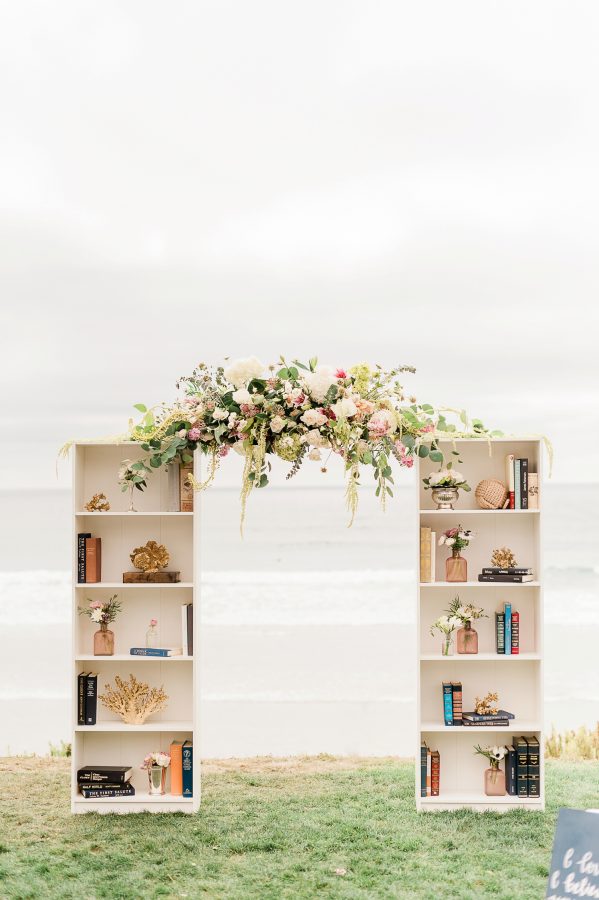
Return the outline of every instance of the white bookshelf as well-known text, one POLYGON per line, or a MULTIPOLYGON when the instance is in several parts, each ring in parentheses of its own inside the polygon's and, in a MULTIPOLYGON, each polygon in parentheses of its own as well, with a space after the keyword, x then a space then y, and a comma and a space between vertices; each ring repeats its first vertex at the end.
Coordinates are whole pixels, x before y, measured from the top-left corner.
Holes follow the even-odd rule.
MULTIPOLYGON (((194 559, 198 559, 199 528, 197 495, 193 513, 168 511, 168 477, 164 469, 153 470, 145 492, 135 491, 134 502, 137 512, 127 513, 128 493, 122 493, 117 482, 118 467, 124 458, 134 460, 147 455, 137 443, 118 444, 83 442, 73 445, 72 626, 72 806, 73 813, 196 812, 200 806, 199 705, 197 650, 199 643, 199 597, 194 559), (126 725, 98 701, 96 726, 77 725, 77 675, 84 670, 98 673, 98 694, 117 674, 126 679, 132 673, 152 686, 163 687, 169 698, 167 707, 140 725, 126 725), (193 740, 193 798, 170 794, 170 768, 167 775, 166 794, 157 796, 147 794, 147 773, 139 768, 145 756, 154 749, 168 751, 173 740, 193 740), (78 793, 77 770, 84 765, 131 765, 135 797, 85 799, 78 793), (181 571, 181 582, 172 584, 122 584, 122 572, 133 569, 129 556, 132 550, 152 539, 165 544, 170 554, 168 569, 181 571), (181 646, 181 604, 194 603, 194 655, 163 658, 137 657, 129 655, 130 646, 144 646, 150 618, 157 618, 161 645, 181 646), (115 654, 110 657, 93 656, 93 635, 98 626, 76 611, 86 605, 86 596, 104 600, 117 592, 123 608, 111 628, 115 635, 115 654), (102 539, 102 583, 77 584, 77 534, 84 531, 102 539), (106 494, 111 506, 111 511, 88 513, 83 506, 97 491, 106 494)), ((196 453, 195 467, 197 478, 199 463, 196 453)))
POLYGON ((427 458, 417 460, 417 573, 420 569, 420 527, 430 527, 438 539, 440 532, 460 524, 476 533, 476 539, 461 552, 468 562, 468 582, 445 582, 445 561, 448 553, 445 547, 436 547, 435 583, 417 582, 416 619, 417 729, 415 752, 415 794, 417 810, 450 810, 467 807, 475 810, 544 809, 543 638, 543 598, 541 544, 542 474, 542 444, 538 439, 500 438, 488 441, 476 439, 455 441, 462 463, 452 456, 453 441, 443 441, 440 445, 446 460, 456 459, 455 465, 465 476, 473 491, 460 493, 454 510, 435 510, 430 490, 425 492, 421 479, 440 466, 427 458), (541 751, 540 798, 486 797, 482 783, 487 762, 472 751, 475 743, 509 745, 520 735, 538 737, 541 751), (493 477, 505 483, 505 457, 508 452, 529 460, 529 470, 539 473, 539 510, 481 510, 476 503, 474 490, 481 479, 493 477), (461 681, 463 685, 463 709, 474 709, 474 698, 497 690, 501 707, 516 714, 508 728, 470 728, 443 725, 442 681, 461 681), (430 636, 430 625, 442 614, 457 593, 461 600, 484 608, 489 618, 480 619, 474 624, 479 636, 479 654, 441 656, 441 635, 430 636), (520 565, 532 565, 535 581, 522 584, 495 584, 476 580, 483 566, 489 566, 492 550, 505 545, 513 550, 520 565), (495 612, 501 610, 507 597, 520 614, 520 654, 503 656, 495 652, 495 612), (439 797, 420 797, 420 747, 423 739, 431 749, 441 752, 439 797))

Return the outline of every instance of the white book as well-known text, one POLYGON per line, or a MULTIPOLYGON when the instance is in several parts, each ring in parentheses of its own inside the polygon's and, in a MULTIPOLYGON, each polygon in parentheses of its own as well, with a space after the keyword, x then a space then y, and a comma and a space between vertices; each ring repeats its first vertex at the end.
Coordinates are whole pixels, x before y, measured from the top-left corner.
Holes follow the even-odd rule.
POLYGON ((187 609, 189 604, 183 604, 181 607, 181 616, 182 638, 182 645, 183 655, 189 655, 189 650, 187 636, 187 609))
POLYGON ((529 472, 528 477, 528 509, 539 509, 539 492, 538 473, 533 472, 529 472))
POLYGON ((435 568, 436 570, 436 548, 437 540, 435 532, 431 532, 431 552, 430 561, 431 571, 431 575, 430 579, 431 583, 435 583, 436 579, 435 568))

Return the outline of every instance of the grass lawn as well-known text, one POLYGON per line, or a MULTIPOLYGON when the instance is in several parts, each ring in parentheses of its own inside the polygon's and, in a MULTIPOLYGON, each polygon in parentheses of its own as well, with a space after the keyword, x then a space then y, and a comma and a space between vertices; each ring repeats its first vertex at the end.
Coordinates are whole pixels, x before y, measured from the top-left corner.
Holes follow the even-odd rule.
POLYGON ((215 762, 206 765, 202 806, 197 817, 181 814, 101 815, 70 816, 67 759, 0 758, 0 898, 104 898, 205 897, 232 900, 329 897, 338 898, 499 898, 524 900, 544 897, 555 819, 559 806, 599 807, 599 763, 550 761, 547 765, 548 811, 543 814, 519 810, 505 814, 460 812, 416 815, 413 803, 413 768, 411 762, 392 759, 338 759, 322 757, 281 760, 264 759, 215 762))

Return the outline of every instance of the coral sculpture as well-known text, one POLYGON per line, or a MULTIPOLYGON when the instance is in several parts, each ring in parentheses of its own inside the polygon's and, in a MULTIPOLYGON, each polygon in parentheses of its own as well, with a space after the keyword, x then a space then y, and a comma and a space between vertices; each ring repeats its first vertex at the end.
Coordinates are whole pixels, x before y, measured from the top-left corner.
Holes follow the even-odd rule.
POLYGON ((165 708, 168 698, 162 687, 158 688, 150 688, 148 684, 137 680, 135 676, 131 673, 129 681, 125 681, 119 676, 115 675, 116 689, 106 683, 105 688, 106 693, 98 696, 106 708, 120 716, 123 721, 128 724, 143 724, 150 715, 165 708))
POLYGON ((110 510, 110 504, 105 494, 103 493, 96 493, 84 507, 86 511, 93 512, 102 512, 110 510))
POLYGON ((481 699, 477 697, 475 699, 475 711, 477 715, 497 715, 498 711, 498 706, 499 700, 497 692, 489 692, 486 696, 481 699))
POLYGON ((494 550, 491 559, 492 566, 503 568, 515 567, 517 564, 516 559, 512 551, 507 546, 494 550))
POLYGON ((135 548, 130 555, 131 562, 136 568, 148 573, 156 573, 168 564, 170 557, 169 553, 164 545, 160 544, 153 540, 149 540, 144 547, 135 548))

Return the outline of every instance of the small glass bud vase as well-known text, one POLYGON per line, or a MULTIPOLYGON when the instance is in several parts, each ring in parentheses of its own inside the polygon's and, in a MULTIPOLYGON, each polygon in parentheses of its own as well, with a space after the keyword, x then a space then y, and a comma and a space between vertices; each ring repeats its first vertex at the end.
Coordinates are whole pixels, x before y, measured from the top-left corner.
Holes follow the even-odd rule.
POLYGON ((448 634, 444 635, 442 642, 441 649, 442 656, 454 656, 454 644, 453 633, 448 634))
POLYGON ((484 777, 484 788, 486 796, 504 796, 506 792, 505 772, 497 767, 490 767, 485 770, 484 777))
POLYGON ((149 791, 149 795, 161 795, 165 794, 166 774, 167 769, 164 766, 152 765, 147 768, 148 773, 149 791))
POLYGON ((158 632, 156 627, 156 623, 152 622, 146 633, 146 648, 157 648, 159 645, 159 637, 158 632))
POLYGON ((451 582, 467 582, 467 561, 460 554, 459 550, 452 551, 452 556, 446 559, 446 581, 451 582))
POLYGON ((114 632, 108 629, 107 625, 101 625, 100 630, 96 631, 94 635, 93 650, 95 656, 109 656, 114 655, 114 632))
POLYGON ((471 622, 467 621, 457 632, 457 650, 458 654, 478 654, 478 633, 472 626, 471 622))

